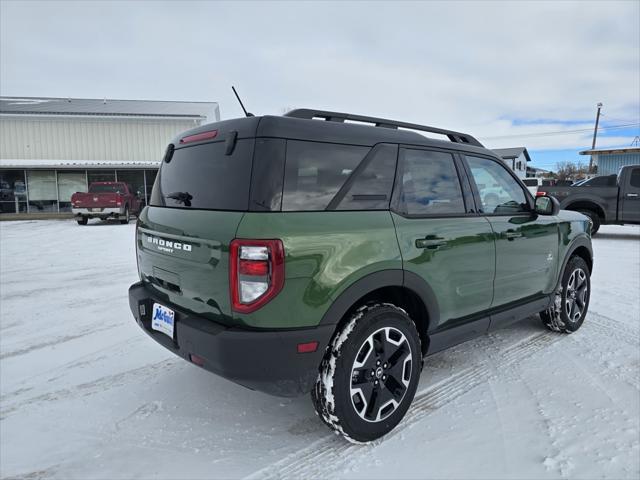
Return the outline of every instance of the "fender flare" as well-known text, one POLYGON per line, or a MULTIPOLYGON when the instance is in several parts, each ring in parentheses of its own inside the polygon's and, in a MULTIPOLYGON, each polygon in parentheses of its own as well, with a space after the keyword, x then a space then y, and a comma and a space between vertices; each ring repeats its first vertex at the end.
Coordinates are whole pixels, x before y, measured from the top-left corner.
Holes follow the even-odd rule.
POLYGON ((386 287, 405 287, 417 295, 422 301, 427 311, 430 330, 438 325, 439 319, 439 308, 435 294, 426 281, 416 274, 400 269, 391 269, 371 273, 357 280, 338 295, 320 321, 319 325, 336 325, 357 301, 366 295, 378 289, 386 287))
MULTIPOLYGON (((601 202, 597 197, 588 196, 570 197, 561 202, 560 208, 566 210, 570 210, 570 208, 573 204, 581 202, 590 203, 599 208, 603 213, 603 221, 607 221, 607 209, 601 202)), ((576 209, 572 211, 577 211, 576 209)))
POLYGON ((580 235, 572 240, 563 259, 561 267, 558 272, 558 277, 553 292, 556 292, 559 287, 564 271, 569 260, 573 255, 576 250, 581 247, 585 247, 588 251, 590 256, 592 268, 589 274, 591 274, 593 270, 593 252, 592 245, 589 239, 586 235, 580 235))

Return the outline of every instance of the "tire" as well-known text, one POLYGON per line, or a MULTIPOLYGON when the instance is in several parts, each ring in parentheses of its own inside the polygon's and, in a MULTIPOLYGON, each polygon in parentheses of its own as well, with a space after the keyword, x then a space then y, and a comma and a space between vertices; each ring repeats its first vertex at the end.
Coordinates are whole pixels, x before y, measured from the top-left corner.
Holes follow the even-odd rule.
POLYGON ((549 309, 539 313, 545 326, 552 331, 563 333, 571 333, 577 331, 583 323, 587 313, 590 299, 590 273, 589 268, 585 260, 578 256, 572 256, 568 262, 562 276, 560 287, 555 296, 554 303, 549 309))
POLYGON ((124 218, 120 220, 120 223, 123 224, 128 224, 130 221, 129 207, 125 207, 124 218))
POLYGON ((595 235, 599 229, 601 225, 601 219, 599 215, 595 212, 591 210, 579 210, 579 213, 581 213, 589 217, 592 221, 591 236, 595 235))
POLYGON ((84 216, 83 216, 77 219, 78 226, 79 225, 87 225, 88 221, 88 217, 84 216))
POLYGON ((391 304, 379 303, 360 307, 336 333, 325 354, 316 384, 311 396, 317 413, 325 424, 351 442, 362 443, 374 440, 387 434, 402 420, 414 397, 422 365, 422 359, 420 338, 414 323, 405 311, 391 304))

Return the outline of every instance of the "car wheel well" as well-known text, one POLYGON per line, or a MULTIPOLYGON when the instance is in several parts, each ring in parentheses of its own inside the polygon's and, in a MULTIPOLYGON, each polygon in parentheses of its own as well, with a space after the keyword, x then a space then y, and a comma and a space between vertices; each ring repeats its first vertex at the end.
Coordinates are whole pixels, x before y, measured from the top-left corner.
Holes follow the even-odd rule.
POLYGON ((589 268, 589 273, 591 273, 592 272, 593 262, 591 255, 589 251, 586 247, 582 246, 581 245, 572 252, 572 256, 578 256, 582 258, 587 264, 589 268))
POLYGON ((410 289, 402 286, 387 286, 375 290, 368 293, 356 301, 345 314, 337 326, 338 332, 343 323, 347 321, 360 306, 373 303, 390 303, 406 311, 409 316, 415 324, 419 334, 422 346, 422 354, 426 354, 428 347, 428 333, 429 318, 427 309, 421 298, 414 292, 410 289))
POLYGON ((573 211, 587 210, 596 213, 600 217, 601 221, 604 221, 605 217, 604 211, 600 206, 595 203, 588 201, 580 201, 569 204, 565 208, 565 209, 573 211))

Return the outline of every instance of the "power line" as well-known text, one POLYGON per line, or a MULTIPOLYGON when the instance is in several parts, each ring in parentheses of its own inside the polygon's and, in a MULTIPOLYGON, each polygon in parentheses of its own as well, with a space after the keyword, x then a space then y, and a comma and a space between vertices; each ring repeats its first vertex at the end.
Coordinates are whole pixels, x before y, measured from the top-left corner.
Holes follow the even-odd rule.
MULTIPOLYGON (((565 135, 578 133, 591 132, 592 128, 588 128, 584 129, 567 130, 557 131, 552 131, 536 133, 528 133, 486 137, 479 137, 484 140, 489 140, 511 138, 537 137, 552 136, 565 135)), ((599 130, 612 130, 623 129, 638 126, 640 126, 640 123, 632 123, 623 125, 599 127, 599 130)))

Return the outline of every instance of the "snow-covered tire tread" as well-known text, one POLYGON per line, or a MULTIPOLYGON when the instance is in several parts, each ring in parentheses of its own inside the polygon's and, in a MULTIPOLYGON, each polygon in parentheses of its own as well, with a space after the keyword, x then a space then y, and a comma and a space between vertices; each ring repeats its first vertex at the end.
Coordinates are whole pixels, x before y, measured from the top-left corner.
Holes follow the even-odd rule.
MULTIPOLYGON (((337 362, 343 346, 348 341, 351 334, 360 320, 367 314, 383 308, 391 308, 410 318, 405 310, 391 303, 378 302, 363 305, 356 310, 349 319, 336 333, 332 341, 328 346, 320 366, 318 377, 311 396, 317 414, 325 424, 338 435, 342 435, 345 439, 354 444, 364 444, 369 443, 356 440, 348 435, 342 427, 339 418, 334 411, 335 403, 333 388, 337 362)), ((413 321, 409 324, 414 331, 415 336, 420 346, 420 337, 413 321)))

